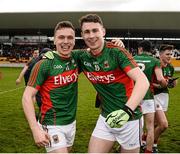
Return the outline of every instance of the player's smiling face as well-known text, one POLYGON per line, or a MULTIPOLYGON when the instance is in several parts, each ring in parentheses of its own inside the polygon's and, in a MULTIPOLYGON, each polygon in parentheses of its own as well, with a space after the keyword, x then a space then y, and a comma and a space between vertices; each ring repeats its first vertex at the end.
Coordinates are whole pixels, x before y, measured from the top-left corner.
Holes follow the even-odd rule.
POLYGON ((56 45, 56 49, 60 55, 61 56, 66 58, 70 57, 73 47, 74 49, 75 41, 75 33, 73 29, 69 28, 64 28, 57 30, 55 34, 54 43, 56 45))
POLYGON ((172 50, 165 50, 164 52, 160 54, 160 56, 162 60, 165 64, 169 64, 171 61, 172 54, 172 50))
POLYGON ((81 30, 83 31, 81 33, 84 40, 86 44, 91 50, 91 51, 96 50, 96 51, 98 50, 102 50, 104 43, 104 38, 103 38, 105 35, 105 30, 101 24, 92 22, 87 22, 83 23, 81 30))

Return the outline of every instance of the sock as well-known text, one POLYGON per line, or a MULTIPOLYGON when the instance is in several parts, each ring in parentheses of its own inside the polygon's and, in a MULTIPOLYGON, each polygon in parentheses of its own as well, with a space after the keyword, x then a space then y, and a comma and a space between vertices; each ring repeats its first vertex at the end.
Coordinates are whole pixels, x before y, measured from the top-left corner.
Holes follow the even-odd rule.
POLYGON ((153 147, 157 147, 157 143, 155 144, 154 142, 153 147))

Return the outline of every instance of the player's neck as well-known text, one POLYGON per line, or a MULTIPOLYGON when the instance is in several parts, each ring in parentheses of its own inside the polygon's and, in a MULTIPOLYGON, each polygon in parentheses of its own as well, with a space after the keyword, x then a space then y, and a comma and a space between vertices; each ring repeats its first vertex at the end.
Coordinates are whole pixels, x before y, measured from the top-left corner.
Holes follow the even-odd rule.
POLYGON ((71 56, 71 54, 69 54, 65 55, 58 52, 57 53, 61 58, 65 59, 69 59, 71 56))
POLYGON ((101 55, 104 45, 103 43, 100 48, 94 49, 90 49, 90 51, 93 56, 97 56, 101 55))
POLYGON ((162 60, 161 59, 161 63, 162 67, 165 67, 169 64, 167 63, 162 60))

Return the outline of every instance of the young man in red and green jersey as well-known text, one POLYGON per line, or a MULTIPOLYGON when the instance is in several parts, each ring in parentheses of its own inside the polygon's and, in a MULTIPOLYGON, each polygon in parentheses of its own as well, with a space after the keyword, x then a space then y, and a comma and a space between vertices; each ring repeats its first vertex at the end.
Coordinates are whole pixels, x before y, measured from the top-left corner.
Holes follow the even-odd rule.
POLYGON ((105 153, 110 151, 115 141, 121 144, 121 152, 139 152, 140 142, 140 124, 141 112, 138 106, 140 102, 143 98, 149 86, 149 83, 143 72, 138 68, 136 63, 130 55, 125 49, 117 47, 110 43, 106 43, 104 40, 105 33, 105 29, 102 22, 100 17, 95 14, 89 14, 80 18, 81 33, 84 40, 86 44, 90 49, 90 51, 85 51, 79 57, 80 65, 82 70, 86 76, 93 85, 98 93, 101 100, 102 111, 100 115, 95 128, 91 137, 89 145, 88 152, 93 153, 105 153))
POLYGON ((153 151, 154 135, 154 125, 155 107, 154 98, 153 91, 152 82, 155 75, 158 81, 162 86, 166 86, 167 84, 167 83, 164 78, 162 72, 160 61, 152 56, 152 45, 150 41, 144 40, 145 41, 141 41, 138 45, 138 55, 134 56, 134 58, 140 68, 145 74, 149 81, 151 86, 150 87, 147 92, 141 103, 144 120, 144 123, 147 131, 146 144, 146 148, 144 152, 146 153, 150 153, 153 151))
POLYGON ((73 144, 74 139, 75 135, 76 126, 75 121, 77 101, 77 86, 78 72, 77 63, 75 58, 71 56, 71 53, 75 43, 75 31, 73 26, 69 21, 65 21, 57 24, 54 31, 54 42, 57 51, 53 53, 54 58, 52 60, 48 59, 41 60, 35 65, 33 69, 27 86, 24 92, 22 100, 23 104, 23 108, 27 119, 33 134, 34 139, 36 144, 41 147, 46 147, 47 152, 52 152, 67 153, 69 149, 73 144), (39 91, 41 95, 41 104, 39 124, 36 120, 34 110, 33 102, 32 97, 39 91))
POLYGON ((168 81, 168 83, 167 87, 161 87, 156 81, 154 84, 155 89, 154 90, 154 96, 156 108, 155 118, 156 118, 155 130, 154 141, 154 152, 158 152, 157 145, 158 140, 160 136, 168 127, 168 121, 166 115, 167 109, 168 111, 169 97, 169 92, 168 88, 173 88, 176 86, 177 82, 176 80, 173 80, 174 71, 174 67, 170 64, 171 60, 172 53, 173 47, 172 45, 164 44, 160 46, 159 52, 159 56, 161 63, 163 74, 164 78, 168 81))
MULTIPOLYGON (((57 51, 53 52, 49 52, 44 55, 49 58, 39 61, 35 66, 32 72, 30 79, 23 95, 23 106, 25 114, 27 118, 34 137, 34 139, 37 145, 42 147, 46 146, 46 150, 49 152, 61 152, 65 153, 69 152, 70 148, 73 144, 74 139, 75 135, 76 126, 75 121, 77 105, 77 85, 78 73, 77 58, 82 52, 79 50, 76 52, 71 53, 75 43, 75 35, 74 28, 70 22, 65 21, 58 23, 55 29, 54 34, 54 43, 56 46, 57 51), (41 111, 39 120, 40 126, 37 122, 34 117, 34 110, 32 98, 37 92, 38 90, 40 94, 42 103, 40 111, 41 111), (49 132, 42 131, 41 127, 48 131, 49 132)), ((121 45, 121 41, 114 41, 114 44, 121 45)))

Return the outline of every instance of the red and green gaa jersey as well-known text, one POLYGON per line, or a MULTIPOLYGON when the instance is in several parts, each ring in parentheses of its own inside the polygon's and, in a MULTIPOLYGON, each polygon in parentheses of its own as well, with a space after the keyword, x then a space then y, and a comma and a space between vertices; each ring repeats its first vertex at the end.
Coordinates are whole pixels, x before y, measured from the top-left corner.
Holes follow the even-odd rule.
POLYGON ((150 83, 150 85, 151 85, 144 98, 144 100, 153 99, 154 99, 153 94, 153 88, 152 84, 153 80, 152 82, 154 75, 155 77, 155 70, 156 68, 160 68, 161 66, 160 61, 157 59, 153 57, 152 56, 145 53, 142 53, 142 54, 134 56, 135 61, 139 64, 138 65, 143 72, 144 72, 150 83))
MULTIPOLYGON (((102 116, 106 117, 107 115, 113 111, 123 108, 126 103, 131 95, 132 91, 134 87, 134 83, 133 80, 128 77, 127 72, 136 67, 137 67, 137 65, 130 54, 122 48, 121 49, 116 46, 114 46, 110 43, 105 43, 105 45, 101 54, 95 57, 96 56, 91 55, 91 53, 87 51, 84 51, 84 53, 80 55, 80 60, 81 68, 86 76, 93 85, 98 93, 101 99, 102 105, 102 116)), ((139 106, 135 111, 135 119, 136 119, 140 118, 142 114, 141 113, 139 106)))
POLYGON ((41 124, 50 125, 65 125, 70 123, 74 121, 75 120, 77 105, 77 89, 78 71, 76 61, 75 59, 71 57, 70 59, 63 59, 58 55, 56 53, 52 53, 54 54, 54 59, 52 60, 47 59, 39 61, 35 66, 32 71, 28 85, 32 86, 38 90, 39 90, 41 97, 41 115, 39 120, 41 124))
MULTIPOLYGON (((173 77, 174 73, 174 67, 170 64, 169 63, 166 67, 162 67, 162 70, 164 78, 167 79, 173 77)), ((156 88, 154 90, 155 95, 161 93, 169 93, 169 91, 167 87, 163 88, 160 89, 156 88)), ((157 83, 157 80, 156 81, 157 83)))

